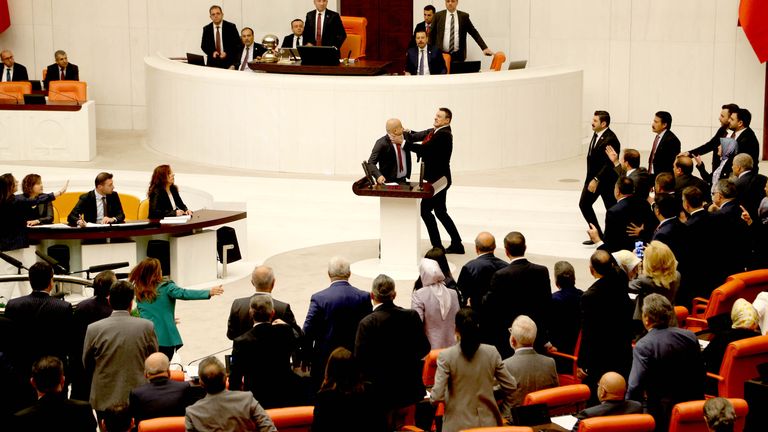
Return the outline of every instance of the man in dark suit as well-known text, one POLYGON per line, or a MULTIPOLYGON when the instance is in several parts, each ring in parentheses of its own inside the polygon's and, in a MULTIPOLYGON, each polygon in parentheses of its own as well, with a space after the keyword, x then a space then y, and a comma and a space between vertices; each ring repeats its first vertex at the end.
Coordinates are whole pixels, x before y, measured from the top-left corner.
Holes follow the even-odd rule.
MULTIPOLYGON (((626 384, 624 377, 617 373, 613 372, 607 372, 601 377, 598 387, 598 398, 601 403, 581 411, 576 415, 577 419, 582 420, 587 418, 629 414, 641 414, 643 410, 642 404, 636 401, 630 400, 625 400, 626 384)), ((579 427, 579 421, 574 426, 572 430, 574 432, 578 431, 579 427)))
POLYGON ((33 405, 15 414, 10 430, 39 431, 58 430, 64 428, 68 430, 89 431, 95 430, 97 424, 90 405, 86 402, 73 400, 67 398, 63 363, 59 358, 52 356, 45 356, 36 361, 32 369, 31 383, 37 393, 38 399, 33 405))
POLYGON ((166 355, 159 351, 150 355, 145 361, 144 375, 149 382, 133 389, 130 394, 129 399, 130 412, 137 426, 142 420, 161 417, 184 416, 186 407, 195 402, 189 382, 174 381, 170 379, 169 360, 166 355))
POLYGON ((475 249, 478 256, 474 259, 467 262, 461 269, 457 283, 463 298, 468 300, 469 306, 482 315, 482 302, 483 298, 489 289, 491 279, 496 272, 507 266, 507 262, 494 256, 496 245, 494 236, 488 232, 480 232, 475 239, 475 249))
MULTIPOLYGON (((552 293, 549 334, 551 343, 562 353, 573 353, 576 345, 581 326, 580 313, 580 299, 584 292, 576 287, 575 269, 568 261, 557 261, 554 266, 555 283, 559 290, 552 293)), ((572 371, 572 363, 568 362, 567 368, 563 367, 563 371, 572 371)), ((560 362, 556 357, 559 371, 561 369, 560 362)))
POLYGON ((373 281, 371 295, 374 305, 374 310, 360 322, 356 336, 354 354, 361 368, 363 379, 371 383, 377 405, 386 413, 388 426, 387 430, 400 430, 408 408, 424 399, 425 389, 422 380, 422 359, 430 352, 430 344, 424 332, 423 324, 416 311, 399 307, 393 303, 396 295, 394 280, 385 275, 380 275, 373 281))
POLYGON ((620 160, 618 154, 611 146, 607 146, 606 151, 608 156, 614 164, 614 170, 618 175, 618 177, 625 176, 629 178, 633 181, 635 187, 633 193, 634 197, 643 200, 647 200, 649 194, 652 186, 649 174, 646 168, 640 166, 640 153, 635 149, 624 149, 620 160))
POLYGON ((324 46, 334 46, 339 49, 346 38, 346 32, 340 17, 338 13, 327 9, 327 0, 314 0, 315 9, 307 13, 305 21, 304 40, 305 45, 324 46))
POLYGON ((220 6, 214 5, 209 8, 210 17, 212 22, 203 27, 201 42, 201 49, 208 56, 207 65, 212 67, 227 68, 238 60, 234 57, 240 50, 242 44, 236 25, 223 19, 224 15, 220 6))
POLYGON ((405 151, 412 151, 417 154, 418 158, 424 160, 424 180, 433 183, 445 176, 447 183, 446 187, 431 198, 422 199, 420 209, 421 216, 429 234, 430 241, 433 247, 443 248, 439 230, 435 218, 439 219, 451 238, 451 242, 445 253, 463 254, 464 250, 458 230, 447 212, 446 203, 447 192, 452 183, 450 167, 450 161, 453 145, 453 136, 451 131, 452 111, 447 108, 439 108, 434 120, 434 128, 419 132, 409 132, 410 140, 406 140, 405 151), (421 141, 421 145, 412 145, 411 143, 421 141))
POLYGON ((457 10, 458 4, 458 0, 445 0, 446 9, 436 13, 434 19, 434 29, 430 32, 429 44, 438 48, 445 52, 450 54, 452 61, 462 61, 466 60, 467 50, 466 46, 467 34, 470 34, 475 41, 480 47, 485 55, 490 56, 495 53, 488 47, 471 21, 468 13, 457 10))
POLYGON ((538 330, 534 346, 540 353, 551 347, 548 334, 551 293, 549 273, 546 267, 529 262, 524 256, 526 249, 525 237, 520 232, 510 232, 504 239, 506 254, 511 264, 493 274, 489 289, 483 300, 485 331, 486 337, 497 348, 503 360, 512 355, 513 351, 509 345, 508 330, 515 318, 521 315, 527 315, 535 322, 538 330))
MULTIPOLYGON (((634 181, 623 175, 617 182, 615 188, 615 195, 618 201, 615 205, 608 209, 606 213, 605 228, 603 243, 598 246, 610 252, 615 252, 621 250, 633 250, 637 241, 642 239, 638 236, 629 234, 626 228, 633 224, 637 226, 643 225, 652 220, 654 216, 646 200, 638 198, 633 195, 634 187, 634 181)), ((590 238, 598 239, 596 229, 589 229, 590 238)))
POLYGON ((428 40, 430 40, 431 34, 433 29, 433 25, 434 17, 436 12, 436 8, 433 5, 429 4, 424 7, 423 11, 424 21, 416 24, 411 42, 409 44, 409 48, 416 46, 416 34, 421 31, 425 31, 428 40))
MULTIPOLYGON (((610 128, 610 114, 606 111, 594 111, 592 122, 593 135, 590 144, 587 157, 587 171, 579 202, 579 208, 589 227, 591 225, 595 227, 600 237, 602 237, 602 231, 596 215, 592 206, 600 195, 606 210, 610 208, 617 203, 614 194, 614 187, 617 177, 613 164, 606 150, 609 145, 615 153, 620 152, 620 142, 612 130, 610 128)), ((592 240, 585 240, 583 244, 588 245, 593 244, 592 240)))
POLYGON ((645 399, 647 412, 653 416, 656 423, 655 431, 667 431, 672 410, 675 404, 688 401, 703 399, 705 369, 696 335, 691 331, 668 326, 675 315, 673 306, 663 295, 653 293, 645 297, 642 308, 642 319, 648 333, 636 343, 633 353, 632 368, 628 382, 627 399, 643 402, 645 399))
POLYGON ((368 161, 369 170, 379 184, 383 184, 387 182, 393 182, 404 183, 410 177, 412 164, 410 152, 402 147, 411 136, 403 134, 403 128, 400 120, 395 118, 387 120, 385 128, 386 135, 378 139, 375 143, 368 161))
POLYGON ((80 196, 78 201, 68 216, 67 221, 70 226, 86 227, 86 223, 109 224, 124 223, 125 217, 118 193, 114 191, 113 177, 112 173, 102 172, 95 177, 95 189, 87 193, 80 196))
POLYGON ((296 48, 304 45, 304 40, 303 35, 305 24, 301 19, 295 18, 291 23, 292 33, 283 38, 281 46, 283 48, 296 48))
MULTIPOLYGON (((694 164, 692 159, 688 156, 681 154, 676 157, 674 164, 673 172, 675 179, 675 194, 679 197, 684 189, 690 186, 696 187, 703 192, 708 192, 710 189, 706 181, 693 175, 693 170, 694 164)), ((704 198, 708 202, 712 199, 709 197, 704 198)))
POLYGON ((768 180, 764 175, 755 173, 753 161, 750 155, 746 153, 740 153, 735 156, 733 160, 733 173, 736 177, 735 182, 738 201, 749 213, 753 220, 759 220, 758 208, 762 200, 766 195, 765 190, 766 183, 768 180))
POLYGON ((720 145, 720 139, 728 136, 730 123, 730 116, 739 109, 738 105, 732 103, 728 104, 722 105, 719 117, 720 126, 711 139, 706 143, 687 152, 689 157, 702 156, 712 151, 712 167, 711 172, 715 172, 721 162, 717 150, 720 145))
POLYGON ((709 193, 701 190, 693 186, 689 186, 682 191, 682 200, 683 210, 688 214, 686 222, 688 240, 687 245, 689 262, 696 267, 696 271, 688 272, 687 281, 680 287, 676 300, 676 304, 689 307, 693 298, 698 297, 709 298, 711 293, 722 281, 717 280, 717 269, 721 260, 721 255, 730 253, 728 248, 720 248, 712 247, 712 243, 719 236, 712 236, 718 230, 711 225, 710 213, 705 208, 705 197, 709 197, 709 193))
POLYGON ((244 27, 241 31, 241 39, 242 43, 237 52, 233 58, 233 63, 228 69, 236 69, 242 71, 246 70, 250 71, 247 64, 252 61, 265 52, 266 48, 262 45, 258 43, 254 43, 254 35, 253 30, 249 27, 244 27))
POLYGON ((648 166, 650 170, 650 174, 654 177, 661 172, 673 172, 673 164, 677 155, 680 153, 681 145, 680 141, 671 130, 672 121, 672 117, 670 113, 665 111, 657 111, 652 124, 652 130, 656 135, 653 142, 649 159, 648 166))
POLYGON ((234 340, 231 363, 230 381, 229 390, 239 390, 250 391, 265 409, 306 404, 301 397, 298 384, 298 376, 293 373, 292 368, 291 357, 297 346, 297 341, 291 328, 281 320, 273 320, 274 312, 271 295, 257 295, 250 299, 250 311, 254 324, 252 328, 234 340))
POLYGON ((45 76, 45 86, 48 90, 50 81, 63 80, 79 81, 79 69, 77 65, 68 62, 68 57, 66 52, 62 50, 57 50, 55 53, 55 63, 48 66, 45 76))
POLYGON ((709 251, 726 250, 730 253, 722 255, 717 267, 718 273, 716 277, 717 285, 722 284, 729 275, 745 271, 748 260, 750 246, 749 235, 746 223, 741 217, 742 211, 737 200, 737 191, 735 183, 726 179, 722 179, 717 182, 713 196, 713 203, 709 208, 712 226, 716 231, 717 235, 710 238, 709 251))
POLYGON ((750 127, 752 115, 750 111, 744 108, 740 108, 731 114, 729 128, 733 131, 729 138, 735 138, 737 143, 736 154, 747 153, 753 158, 754 168, 756 174, 758 170, 757 165, 759 161, 759 143, 757 137, 754 132, 750 127))
POLYGON ((312 363, 311 374, 314 387, 319 388, 324 375, 326 362, 332 351, 338 347, 343 347, 353 351, 357 329, 360 322, 372 309, 369 293, 358 289, 349 284, 348 280, 351 274, 349 264, 344 258, 334 257, 329 261, 327 274, 331 282, 329 287, 312 295, 304 324, 304 332, 306 336, 307 356, 312 363))
POLYGON ((405 75, 435 75, 447 73, 445 61, 440 50, 433 46, 428 46, 426 33, 423 31, 418 31, 415 36, 416 46, 408 49, 406 54, 405 75))
POLYGON ((605 372, 613 371, 628 377, 632 356, 632 314, 633 306, 627 294, 628 281, 626 275, 616 264, 614 259, 607 251, 597 250, 591 255, 589 268, 591 273, 596 280, 581 297, 581 309, 582 329, 577 374, 584 384, 589 385, 591 392, 591 401, 588 405, 597 404, 597 383, 605 372))
POLYGON ((687 233, 686 226, 679 220, 679 216, 682 209, 679 197, 675 197, 670 194, 664 193, 657 193, 654 198, 654 213, 659 223, 655 230, 651 239, 660 241, 669 247, 675 255, 679 265, 686 264, 687 252, 687 233))
POLYGON ((7 49, 0 51, 0 58, 4 66, 2 73, 2 82, 19 81, 28 81, 29 79, 26 67, 15 62, 13 52, 7 49))

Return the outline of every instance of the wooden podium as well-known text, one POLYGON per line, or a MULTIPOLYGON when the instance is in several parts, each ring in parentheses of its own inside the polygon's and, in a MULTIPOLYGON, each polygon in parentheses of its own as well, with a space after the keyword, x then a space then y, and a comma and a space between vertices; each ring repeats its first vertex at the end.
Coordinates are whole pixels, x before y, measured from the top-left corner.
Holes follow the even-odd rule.
POLYGON ((433 184, 424 181, 421 185, 417 182, 394 185, 379 185, 371 186, 367 178, 362 178, 352 185, 353 193, 359 196, 380 197, 380 258, 359 261, 352 264, 352 272, 361 276, 373 278, 380 274, 386 274, 396 280, 411 279, 418 277, 419 245, 421 238, 420 199, 429 198, 445 188, 447 180, 442 178, 433 184))

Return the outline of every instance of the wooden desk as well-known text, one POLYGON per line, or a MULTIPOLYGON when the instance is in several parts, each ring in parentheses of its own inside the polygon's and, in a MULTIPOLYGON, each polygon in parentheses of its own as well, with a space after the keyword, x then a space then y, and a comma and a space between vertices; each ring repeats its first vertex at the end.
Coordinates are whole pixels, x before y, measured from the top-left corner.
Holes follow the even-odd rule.
POLYGON ((271 73, 286 74, 319 75, 342 76, 372 76, 385 74, 387 67, 392 63, 385 61, 361 60, 347 65, 343 64, 329 66, 303 65, 299 62, 283 63, 267 63, 251 62, 247 65, 253 70, 271 73))

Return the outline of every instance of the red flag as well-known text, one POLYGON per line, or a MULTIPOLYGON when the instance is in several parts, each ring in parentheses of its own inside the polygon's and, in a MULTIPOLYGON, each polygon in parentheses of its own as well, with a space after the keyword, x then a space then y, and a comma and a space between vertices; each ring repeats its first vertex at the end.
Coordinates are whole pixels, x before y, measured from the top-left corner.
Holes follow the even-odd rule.
POLYGON ((739 20, 742 27, 760 62, 762 63, 768 61, 768 1, 764 0, 741 0, 739 10, 739 20))
POLYGON ((10 25, 10 17, 8 5, 8 0, 0 0, 0 33, 6 30, 10 25))

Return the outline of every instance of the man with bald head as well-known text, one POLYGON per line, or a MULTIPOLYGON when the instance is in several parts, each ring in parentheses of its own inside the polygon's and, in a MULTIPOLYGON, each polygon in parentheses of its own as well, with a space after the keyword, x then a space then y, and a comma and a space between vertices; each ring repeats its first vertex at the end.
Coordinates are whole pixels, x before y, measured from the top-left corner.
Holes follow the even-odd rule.
MULTIPOLYGON (((675 194, 681 196, 683 191, 686 187, 693 186, 704 192, 709 192, 710 188, 705 181, 700 178, 693 175, 694 162, 692 158, 684 154, 682 154, 677 156, 673 166, 673 171, 675 182, 675 194)), ((708 203, 712 198, 708 196, 704 198, 708 203)))
POLYGON ((403 133, 403 127, 400 120, 395 118, 387 119, 385 128, 387 134, 378 139, 375 143, 368 161, 369 169, 379 185, 389 182, 405 183, 410 176, 411 170, 411 160, 410 151, 403 148, 409 135, 403 133))
MULTIPOLYGON (((626 381, 621 375, 615 372, 606 372, 601 378, 598 384, 597 394, 600 404, 583 410, 575 416, 580 420, 593 417, 632 414, 639 414, 643 412, 641 403, 631 400, 625 400, 626 386, 626 381)), ((577 431, 579 427, 578 421, 573 428, 573 432, 577 431)))
POLYGON ((468 299, 468 305, 478 312, 482 315, 481 306, 483 297, 487 292, 490 285, 490 281, 494 273, 507 266, 507 262, 495 256, 494 253, 496 246, 495 238, 490 232, 480 232, 475 239, 475 249, 478 256, 474 259, 469 261, 462 267, 457 283, 464 299, 468 299))
POLYGON ((150 355, 145 361, 144 375, 149 382, 133 389, 130 394, 129 399, 130 411, 136 425, 143 420, 161 417, 183 416, 186 408, 194 402, 190 385, 186 382, 170 380, 169 360, 167 356, 159 351, 150 355))

